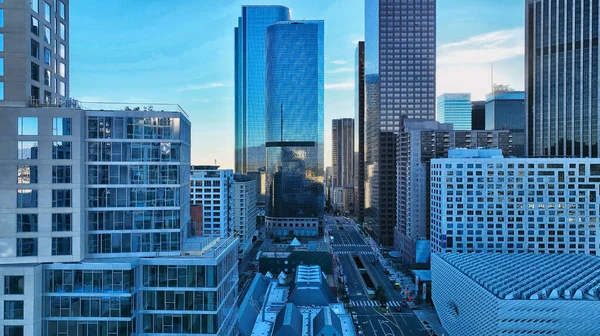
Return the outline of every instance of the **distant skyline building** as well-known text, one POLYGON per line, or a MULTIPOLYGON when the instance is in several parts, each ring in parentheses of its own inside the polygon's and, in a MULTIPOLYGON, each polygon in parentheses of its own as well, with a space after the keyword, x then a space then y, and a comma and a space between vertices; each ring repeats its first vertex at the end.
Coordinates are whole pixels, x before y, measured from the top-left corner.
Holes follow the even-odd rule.
POLYGON ((455 130, 471 130, 471 116, 472 112, 471 95, 470 93, 444 93, 437 98, 437 116, 436 120, 441 123, 452 124, 455 130))
POLYGON ((69 96, 70 88, 69 82, 70 74, 69 69, 70 5, 69 0, 46 1, 38 0, 9 0, 0 2, 0 106, 16 106, 20 107, 46 105, 65 105, 69 96))
POLYGON ((234 188, 233 196, 234 218, 233 216, 234 229, 240 241, 240 248, 241 254, 246 254, 252 247, 254 237, 258 238, 258 231, 256 230, 257 220, 256 193, 256 187, 257 181, 245 175, 234 174, 233 190, 234 188))
POLYGON ((332 119, 332 152, 333 182, 332 180, 333 187, 348 187, 353 185, 354 163, 354 120, 351 118, 344 118, 340 119, 332 119))
POLYGON ((266 117, 267 177, 268 196, 265 223, 268 232, 281 236, 295 235, 314 236, 319 235, 324 213, 324 134, 324 51, 323 47, 324 25, 323 20, 304 20, 302 21, 280 21, 268 27, 266 34, 266 117))
POLYGON ((365 127, 366 123, 365 116, 365 70, 364 47, 364 41, 359 41, 356 49, 355 60, 356 73, 355 82, 356 87, 354 127, 354 154, 355 158, 354 169, 355 169, 354 176, 354 213, 359 223, 364 223, 365 191, 365 127))
POLYGON ((529 156, 555 156, 600 157, 600 149, 598 145, 600 134, 599 123, 600 75, 599 71, 600 61, 598 57, 598 40, 600 33, 598 18, 600 10, 598 0, 586 1, 570 1, 557 3, 549 0, 527 0, 525 6, 525 81, 529 156))
POLYGON ((234 28, 235 58, 235 91, 235 173, 246 174, 250 172, 258 172, 265 169, 266 161, 265 138, 265 107, 266 33, 267 27, 278 21, 291 20, 291 13, 288 7, 276 5, 254 5, 250 6, 242 6, 242 15, 238 19, 238 26, 234 28))
POLYGON ((365 223, 369 232, 379 244, 389 247, 393 245, 396 216, 396 138, 401 129, 401 117, 428 119, 435 120, 436 46, 436 0, 427 0, 401 3, 393 0, 365 0, 365 84, 366 100, 365 209, 365 223))
POLYGON ((485 118, 486 130, 510 130, 512 137, 512 152, 514 156, 521 157, 526 157, 526 132, 525 91, 496 91, 486 95, 485 108, 485 118))
POLYGON ((485 112, 485 101, 471 101, 472 108, 471 113, 471 130, 485 130, 486 117, 485 112))
POLYGON ((213 165, 193 165, 190 170, 191 176, 190 180, 191 192, 191 205, 202 205, 202 216, 203 220, 202 227, 202 236, 214 236, 224 238, 232 236, 234 227, 234 190, 233 183, 234 175, 233 170, 227 169, 219 169, 219 166, 213 165))

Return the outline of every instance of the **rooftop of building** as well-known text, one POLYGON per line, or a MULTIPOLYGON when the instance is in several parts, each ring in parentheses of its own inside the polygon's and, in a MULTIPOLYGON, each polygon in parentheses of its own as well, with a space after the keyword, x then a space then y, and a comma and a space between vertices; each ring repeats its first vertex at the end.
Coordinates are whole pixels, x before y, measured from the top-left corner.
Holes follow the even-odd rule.
POLYGON ((600 257, 591 255, 579 254, 545 254, 523 253, 512 254, 490 253, 448 253, 444 254, 435 254, 433 258, 440 258, 497 297, 506 300, 600 300, 600 257))
POLYGON ((448 154, 448 158, 503 158, 503 154, 501 149, 497 148, 479 148, 475 149, 467 148, 455 148, 453 149, 449 149, 448 154))
POLYGON ((220 166, 218 165, 192 165, 191 168, 193 170, 218 170, 220 166))
POLYGON ((309 241, 305 243, 301 243, 296 239, 289 244, 274 244, 266 246, 263 246, 261 256, 269 258, 286 258, 290 256, 292 252, 300 251, 323 252, 331 252, 331 246, 327 243, 323 241, 309 241))
POLYGON ((184 240, 181 252, 182 257, 219 259, 221 256, 229 250, 236 247, 238 243, 238 237, 218 238, 220 237, 205 236, 207 237, 189 237, 184 240))

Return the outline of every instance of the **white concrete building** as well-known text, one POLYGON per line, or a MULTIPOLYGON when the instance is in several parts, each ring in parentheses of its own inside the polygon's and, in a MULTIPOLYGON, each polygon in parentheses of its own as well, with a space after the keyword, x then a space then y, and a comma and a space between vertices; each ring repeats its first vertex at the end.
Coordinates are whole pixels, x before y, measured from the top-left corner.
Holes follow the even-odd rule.
POLYGON ((600 234, 599 222, 600 168, 600 159, 570 158, 502 158, 499 150, 450 150, 448 158, 431 160, 431 252, 499 252, 572 253, 599 254, 600 244, 597 238, 600 234))
POLYGON ((257 207, 256 206, 257 186, 256 188, 257 181, 245 175, 236 174, 234 177, 233 187, 234 185, 234 198, 233 202, 234 206, 234 228, 240 243, 239 247, 242 255, 248 252, 252 246, 253 237, 258 235, 256 228, 257 207))
POLYGON ((231 236, 233 233, 234 212, 233 197, 233 170, 227 169, 218 169, 220 166, 202 165, 196 165, 191 167, 191 205, 203 205, 203 220, 202 227, 204 236, 217 236, 223 238, 231 236))
POLYGON ((581 254, 545 254, 523 253, 510 254, 488 253, 448 253, 432 255, 431 269, 432 279, 432 297, 441 323, 450 336, 513 335, 600 335, 600 324, 597 317, 600 306, 600 257, 581 254))

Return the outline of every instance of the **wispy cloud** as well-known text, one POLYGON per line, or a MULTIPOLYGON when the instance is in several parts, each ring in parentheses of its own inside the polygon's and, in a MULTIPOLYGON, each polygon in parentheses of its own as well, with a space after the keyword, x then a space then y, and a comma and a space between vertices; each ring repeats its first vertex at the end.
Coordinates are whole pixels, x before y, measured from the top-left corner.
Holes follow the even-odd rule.
POLYGON ((334 60, 330 62, 337 65, 343 65, 347 64, 347 61, 343 60, 334 60))
POLYGON ((438 47, 437 65, 456 64, 463 64, 467 63, 476 64, 489 63, 503 59, 524 55, 524 29, 521 27, 510 29, 496 31, 480 35, 473 36, 464 40, 445 44, 438 47))
POLYGON ((325 89, 328 90, 350 90, 354 89, 354 82, 350 82, 343 82, 339 83, 325 84, 325 89))
POLYGON ((189 85, 179 88, 175 91, 180 92, 181 92, 197 90, 202 90, 207 89, 227 86, 226 84, 217 82, 212 82, 212 83, 197 85, 189 85))
POLYGON ((329 73, 345 73, 354 72, 355 69, 351 67, 342 67, 338 68, 326 71, 329 73))

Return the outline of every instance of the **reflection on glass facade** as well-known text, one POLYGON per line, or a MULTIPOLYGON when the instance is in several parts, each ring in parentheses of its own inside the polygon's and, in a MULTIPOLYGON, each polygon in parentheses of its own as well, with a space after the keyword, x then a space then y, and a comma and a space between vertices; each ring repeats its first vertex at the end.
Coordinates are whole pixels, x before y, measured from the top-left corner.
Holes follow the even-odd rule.
POLYGON ((485 118, 486 130, 510 130, 512 141, 512 155, 519 157, 525 157, 526 153, 525 147, 526 139, 525 129, 526 125, 525 100, 525 92, 521 91, 497 91, 486 95, 485 110, 485 118))
POLYGON ((354 154, 355 158, 354 169, 354 213, 360 223, 364 222, 365 172, 365 71, 364 48, 364 41, 359 41, 356 51, 356 91, 354 127, 354 154))
POLYGON ((268 196, 266 225, 280 235, 316 235, 323 216, 324 199, 323 178, 323 110, 324 83, 323 78, 323 21, 283 21, 272 25, 267 30, 266 53, 267 58, 266 75, 266 117, 267 177, 268 196))
POLYGON ((396 223, 396 144, 397 134, 401 129, 403 117, 411 118, 434 119, 435 113, 436 5, 436 0, 406 1, 401 2, 394 0, 365 0, 365 64, 366 114, 365 203, 365 223, 370 232, 381 245, 393 246, 393 229, 396 223))
POLYGON ((526 92, 528 139, 528 155, 533 156, 555 156, 600 157, 599 141, 599 69, 598 40, 600 33, 599 17, 600 7, 598 0, 575 1, 527 0, 526 7, 525 37, 526 41, 526 92))
POLYGON ((291 19, 290 9, 282 6, 242 6, 242 16, 238 18, 238 27, 235 27, 235 172, 243 174, 250 172, 257 172, 264 169, 266 157, 265 146, 265 40, 267 27, 278 21, 291 19))
POLYGON ((455 130, 471 130, 471 125, 472 121, 471 118, 472 112, 471 93, 444 93, 437 98, 437 121, 441 123, 452 124, 455 130))

